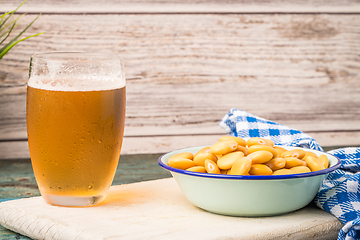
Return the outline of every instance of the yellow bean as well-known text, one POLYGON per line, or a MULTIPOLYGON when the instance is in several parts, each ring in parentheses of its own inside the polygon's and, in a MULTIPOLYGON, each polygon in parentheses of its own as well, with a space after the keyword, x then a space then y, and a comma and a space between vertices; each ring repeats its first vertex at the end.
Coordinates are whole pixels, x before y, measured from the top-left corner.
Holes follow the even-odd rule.
POLYGON ((311 171, 308 167, 304 166, 297 166, 289 169, 292 170, 296 172, 297 173, 304 173, 311 172, 311 171))
POLYGON ((274 171, 272 175, 285 175, 296 174, 296 172, 290 169, 280 169, 275 171, 274 171))
POLYGON ((188 152, 181 152, 183 153, 179 153, 174 155, 169 158, 169 162, 171 159, 178 158, 186 158, 192 160, 193 160, 193 156, 194 157, 192 153, 188 152))
POLYGON ((248 153, 250 154, 254 152, 263 150, 268 151, 272 153, 274 158, 276 158, 278 155, 277 151, 271 146, 267 145, 252 145, 252 146, 248 148, 248 153))
POLYGON ((250 147, 254 145, 267 145, 272 146, 275 144, 270 140, 257 137, 252 137, 247 140, 247 146, 250 147))
POLYGON ((240 145, 239 144, 236 151, 240 151, 243 152, 245 156, 248 155, 248 151, 247 147, 245 147, 240 145))
POLYGON ((218 155, 222 155, 235 151, 237 148, 238 144, 236 141, 232 140, 228 140, 226 141, 220 141, 212 145, 211 145, 210 149, 213 154, 218 155))
POLYGON ((250 171, 249 169, 249 174, 252 175, 271 175, 273 172, 267 165, 263 164, 253 164, 251 167, 250 171))
POLYGON ((318 157, 314 152, 306 151, 305 151, 305 156, 302 158, 304 159, 308 156, 312 156, 318 158, 318 157))
POLYGON ((268 143, 267 144, 273 147, 275 146, 273 145, 275 145, 273 141, 269 139, 262 139, 264 140, 268 143))
POLYGON ((174 158, 169 161, 168 160, 168 165, 171 167, 184 170, 189 168, 195 166, 195 164, 192 160, 185 158, 174 158))
POLYGON ((283 158, 289 157, 293 157, 297 158, 302 159, 305 155, 306 154, 304 150, 300 149, 292 149, 294 150, 290 150, 282 153, 281 156, 283 158))
POLYGON ((195 164, 196 165, 200 166, 204 166, 206 164, 204 163, 206 159, 209 159, 215 162, 217 162, 217 156, 213 154, 210 152, 204 151, 204 152, 197 154, 196 155, 193 160, 195 164))
POLYGON ((246 157, 240 157, 242 158, 238 158, 234 163, 229 174, 234 175, 247 175, 249 171, 251 168, 251 164, 252 160, 250 158, 246 157))
POLYGON ((215 162, 211 160, 207 159, 205 161, 205 168, 208 174, 209 173, 216 174, 220 174, 220 170, 215 162))
POLYGON ((195 167, 191 167, 185 170, 187 171, 198 172, 202 173, 206 173, 206 171, 205 167, 201 166, 193 166, 195 167))
POLYGON ((328 168, 329 165, 329 161, 327 156, 323 154, 321 154, 318 158, 319 161, 323 164, 325 168, 328 168))
POLYGON ((243 152, 237 151, 236 152, 232 152, 222 156, 222 157, 218 159, 217 164, 220 169, 230 169, 235 161, 239 158, 244 156, 243 152))
POLYGON ((240 146, 244 146, 244 147, 246 146, 246 142, 243 138, 232 136, 224 136, 220 138, 219 141, 224 141, 233 140, 237 142, 240 146))
POLYGON ((206 152, 210 153, 211 151, 210 152, 210 147, 208 146, 206 147, 204 147, 195 154, 194 157, 199 154, 205 152, 206 152))
POLYGON ((295 157, 286 157, 284 158, 286 162, 285 164, 285 168, 289 169, 293 167, 300 166, 306 166, 306 162, 295 157))
POLYGON ((316 171, 325 169, 324 165, 316 158, 312 156, 308 156, 304 159, 311 171, 316 171))
POLYGON ((273 154, 272 153, 268 151, 261 150, 252 153, 248 155, 246 155, 252 159, 252 164, 256 164, 263 163, 267 162, 273 158, 273 154))
POLYGON ((278 153, 278 154, 280 157, 282 153, 288 151, 287 149, 277 146, 274 146, 274 148, 278 153))
POLYGON ((275 158, 274 158, 264 164, 266 165, 272 169, 273 171, 278 170, 285 167, 286 162, 285 159, 279 157, 275 158))

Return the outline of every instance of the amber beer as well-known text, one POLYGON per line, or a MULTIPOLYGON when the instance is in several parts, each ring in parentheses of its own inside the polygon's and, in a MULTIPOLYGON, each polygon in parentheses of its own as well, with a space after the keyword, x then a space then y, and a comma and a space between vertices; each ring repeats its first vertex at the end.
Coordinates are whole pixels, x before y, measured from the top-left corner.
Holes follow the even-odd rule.
POLYGON ((33 81, 29 80, 27 91, 27 125, 29 148, 34 172, 41 194, 46 201, 54 205, 77 206, 83 206, 97 204, 103 200, 113 180, 120 156, 124 129, 126 101, 125 86, 106 89, 102 85, 99 89, 81 88, 77 89, 75 84, 67 84, 65 88, 59 82, 50 84, 53 80, 44 79, 33 81))

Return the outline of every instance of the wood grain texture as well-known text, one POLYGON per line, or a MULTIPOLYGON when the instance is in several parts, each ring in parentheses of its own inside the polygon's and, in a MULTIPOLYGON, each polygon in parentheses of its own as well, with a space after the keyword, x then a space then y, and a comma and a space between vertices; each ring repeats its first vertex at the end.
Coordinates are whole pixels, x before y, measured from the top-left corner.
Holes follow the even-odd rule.
MULTIPOLYGON (((323 0, 314 0, 310 1, 292 0, 288 1, 284 0, 278 0, 274 1, 268 0, 229 0, 225 1, 209 0, 198 0, 194 1, 186 0, 138 0, 134 1, 128 0, 29 0, 19 11, 31 13, 79 13, 265 13, 351 13, 360 13, 360 3, 355 0, 333 0, 329 1, 323 0)), ((23 0, 2 0, 0 6, 3 11, 10 11, 17 7, 23 0)))
MULTIPOLYGON (((217 124, 231 108, 242 109, 262 117, 308 132, 323 133, 324 139, 332 133, 335 137, 323 144, 329 146, 342 145, 343 141, 356 145, 360 144, 360 88, 359 39, 360 17, 356 14, 154 14, 97 14, 93 15, 47 14, 41 16, 27 34, 45 31, 44 35, 22 42, 0 61, 0 140, 26 139, 25 112, 25 90, 30 55, 38 52, 57 51, 97 51, 118 53, 124 59, 127 79, 127 112, 125 137, 148 137, 161 135, 170 138, 161 140, 153 152, 164 152, 169 148, 164 148, 167 142, 185 138, 178 135, 201 135, 195 143, 199 145, 208 144, 201 140, 211 135, 213 139, 225 133, 217 124), (353 137, 347 138, 350 132, 353 137)), ((30 15, 24 17, 19 29, 35 17, 30 15)))

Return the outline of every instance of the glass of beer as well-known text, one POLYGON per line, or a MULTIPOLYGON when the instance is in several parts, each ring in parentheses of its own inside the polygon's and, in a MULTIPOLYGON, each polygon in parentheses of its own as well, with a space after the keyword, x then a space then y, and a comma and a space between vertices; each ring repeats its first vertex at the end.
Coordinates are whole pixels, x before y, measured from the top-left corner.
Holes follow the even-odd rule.
POLYGON ((37 54, 31 57, 27 94, 27 104, 26 108, 28 140, 32 165, 36 180, 42 197, 50 204, 61 206, 89 206, 98 204, 103 201, 112 183, 117 167, 121 150, 125 121, 126 95, 125 91, 126 83, 121 60, 114 55, 91 53, 64 53, 49 53, 37 54))

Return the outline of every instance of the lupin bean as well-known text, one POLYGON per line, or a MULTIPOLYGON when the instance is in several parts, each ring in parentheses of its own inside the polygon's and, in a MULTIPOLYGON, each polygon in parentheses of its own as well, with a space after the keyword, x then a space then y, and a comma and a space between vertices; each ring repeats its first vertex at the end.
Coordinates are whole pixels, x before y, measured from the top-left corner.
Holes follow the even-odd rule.
POLYGON ((271 175, 273 172, 267 165, 263 164, 253 164, 251 167, 250 171, 249 169, 249 174, 252 175, 271 175))
POLYGON ((246 147, 239 145, 238 146, 236 151, 240 151, 244 153, 244 155, 248 155, 248 151, 247 147, 246 147))
POLYGON ((218 142, 210 146, 203 148, 194 154, 187 152, 176 154, 169 158, 168 165, 175 168, 202 173, 238 175, 283 175, 304 173, 321 170, 329 167, 329 160, 325 154, 318 156, 314 152, 298 149, 288 150, 279 146, 275 146, 271 140, 256 137, 251 138, 246 141, 242 138, 230 136, 225 136, 220 138, 218 142))
POLYGON ((239 151, 235 151, 237 152, 232 152, 222 156, 217 162, 218 167, 221 169, 230 169, 235 161, 239 158, 242 157, 244 157, 244 153, 239 151))
POLYGON ((273 141, 269 139, 264 139, 267 143, 269 145, 273 147, 275 146, 273 145, 275 145, 273 141))
POLYGON ((187 169, 185 170, 187 171, 191 171, 195 172, 206 173, 206 170, 204 166, 193 166, 195 167, 191 167, 187 169))
POLYGON ((285 159, 278 157, 276 158, 274 158, 267 162, 265 164, 273 170, 273 171, 278 170, 284 168, 286 163, 285 159))
POLYGON ((210 147, 211 152, 216 155, 223 155, 232 152, 236 150, 238 146, 238 144, 236 141, 232 140, 228 140, 226 141, 220 141, 214 144, 210 147))
POLYGON ((251 137, 253 138, 249 138, 246 143, 248 147, 250 147, 254 145, 266 145, 273 146, 274 144, 271 140, 259 138, 260 137, 251 137))
POLYGON ((231 136, 224 136, 220 138, 219 141, 225 141, 232 140, 236 141, 239 145, 245 147, 246 145, 246 141, 243 139, 239 137, 231 136))
POLYGON ((318 159, 324 166, 326 168, 328 168, 329 165, 329 161, 327 156, 322 154, 322 155, 319 156, 318 159))
POLYGON ((308 167, 309 167, 311 171, 316 171, 325 169, 324 165, 315 157, 311 156, 307 156, 305 159, 305 163, 306 162, 308 167))
POLYGON ((281 156, 283 158, 290 157, 294 157, 300 159, 301 159, 305 156, 306 152, 304 150, 300 149, 292 149, 294 150, 290 150, 282 153, 281 156))
POLYGON ((289 169, 292 170, 296 172, 297 173, 304 173, 311 172, 311 171, 308 167, 304 166, 297 166, 289 169))
POLYGON ((278 154, 280 157, 282 153, 288 151, 287 149, 277 146, 274 146, 274 148, 278 153, 278 154))
POLYGON ((282 169, 281 169, 274 171, 272 175, 283 175, 296 174, 296 172, 290 169, 284 169, 286 168, 282 169))
POLYGON ((271 146, 267 145, 253 145, 248 148, 248 153, 250 154, 254 152, 263 150, 268 151, 272 153, 274 158, 276 158, 278 155, 277 151, 271 146))
POLYGON ((284 158, 286 162, 284 167, 289 169, 293 167, 300 166, 306 166, 306 162, 295 157, 286 157, 284 158))
POLYGON ((169 159, 168 164, 169 166, 175 168, 185 170, 191 167, 194 167, 195 165, 195 164, 192 160, 185 158, 174 158, 170 160, 169 159))
POLYGON ((205 147, 204 147, 195 154, 194 157, 199 154, 205 152, 211 153, 210 148, 209 146, 205 147))
POLYGON ((318 156, 314 153, 309 151, 305 151, 305 156, 302 158, 304 159, 308 156, 312 156, 317 158, 318 156))
POLYGON ((251 153, 248 155, 246 155, 252 159, 252 164, 264 163, 267 162, 273 158, 273 154, 272 153, 268 151, 267 151, 262 150, 258 151, 251 153))
POLYGON ((205 151, 203 152, 202 152, 198 154, 196 154, 193 160, 195 164, 196 165, 200 166, 204 166, 205 164, 205 160, 208 159, 213 160, 211 161, 217 162, 218 159, 217 156, 210 152, 205 151))
POLYGON ((211 160, 207 159, 205 161, 205 168, 207 172, 207 173, 220 174, 220 170, 215 162, 211 160))
POLYGON ((231 168, 231 170, 229 174, 234 175, 247 175, 250 169, 251 169, 251 165, 252 161, 249 157, 242 157, 238 159, 234 162, 234 163, 231 168))
POLYGON ((194 155, 192 153, 188 152, 182 152, 184 153, 180 153, 176 154, 169 158, 169 162, 171 159, 178 158, 186 158, 192 160, 193 160, 194 155))

